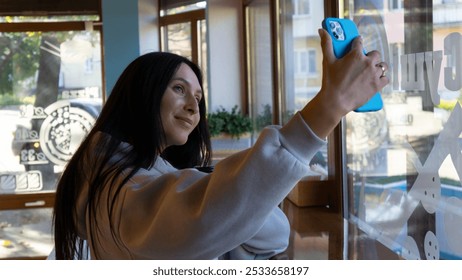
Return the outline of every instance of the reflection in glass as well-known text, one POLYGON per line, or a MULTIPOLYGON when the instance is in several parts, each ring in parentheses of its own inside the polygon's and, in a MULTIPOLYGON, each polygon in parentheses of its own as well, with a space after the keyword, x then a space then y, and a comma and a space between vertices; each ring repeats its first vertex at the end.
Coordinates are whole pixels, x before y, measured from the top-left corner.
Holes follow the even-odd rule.
POLYGON ((434 0, 432 5, 424 1, 404 1, 404 6, 398 1, 350 1, 343 15, 353 19, 364 38, 365 47, 369 50, 376 49, 382 53, 382 60, 389 62, 390 84, 383 90, 384 110, 374 113, 362 114, 352 113, 347 116, 347 156, 349 191, 349 220, 404 259, 462 259, 462 249, 458 241, 462 228, 462 215, 461 211, 462 187, 460 181, 462 174, 462 161, 460 136, 462 131, 462 110, 460 106, 462 79, 461 69, 462 29, 460 17, 449 16, 462 8, 461 0, 450 3, 434 0))

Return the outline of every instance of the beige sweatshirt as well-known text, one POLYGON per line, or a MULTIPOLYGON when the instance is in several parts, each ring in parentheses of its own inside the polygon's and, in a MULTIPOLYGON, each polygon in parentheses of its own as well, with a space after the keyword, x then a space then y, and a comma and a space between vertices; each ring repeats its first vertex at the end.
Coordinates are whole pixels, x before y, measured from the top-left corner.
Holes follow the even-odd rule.
MULTIPOLYGON (((116 214, 113 221, 116 226, 116 234, 120 241, 115 240, 110 231, 107 212, 106 198, 102 198, 97 215, 99 232, 97 235, 89 233, 86 213, 86 196, 82 195, 78 202, 79 235, 90 243, 90 252, 97 251, 102 259, 265 259, 287 249, 290 230, 288 220, 278 205, 302 177, 309 175, 309 161, 313 156, 326 142, 315 135, 298 113, 286 126, 271 126, 264 129, 253 147, 235 154, 219 162, 212 173, 204 173, 194 169, 177 170, 160 157, 151 169, 141 169, 124 186, 115 204, 116 214)), ((129 144, 125 143, 120 148, 129 148, 129 144)), ((110 137, 104 133, 100 137, 110 137)), ((117 183, 120 178, 115 178, 117 183)))

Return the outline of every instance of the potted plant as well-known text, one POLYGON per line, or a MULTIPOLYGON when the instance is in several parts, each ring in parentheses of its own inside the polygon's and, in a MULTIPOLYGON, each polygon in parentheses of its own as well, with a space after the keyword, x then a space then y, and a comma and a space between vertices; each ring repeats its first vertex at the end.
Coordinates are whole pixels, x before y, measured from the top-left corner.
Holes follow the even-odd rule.
POLYGON ((238 151, 250 147, 251 143, 251 133, 253 129, 251 118, 242 114, 237 105, 230 110, 228 110, 221 106, 217 111, 207 114, 207 119, 210 133, 212 137, 212 147, 215 160, 218 160, 238 151))
POLYGON ((236 104, 230 111, 226 110, 224 107, 220 106, 220 108, 214 112, 208 114, 207 119, 211 136, 214 137, 221 135, 228 135, 232 138, 236 139, 240 139, 244 135, 250 133, 252 130, 252 122, 250 117, 243 115, 236 104))

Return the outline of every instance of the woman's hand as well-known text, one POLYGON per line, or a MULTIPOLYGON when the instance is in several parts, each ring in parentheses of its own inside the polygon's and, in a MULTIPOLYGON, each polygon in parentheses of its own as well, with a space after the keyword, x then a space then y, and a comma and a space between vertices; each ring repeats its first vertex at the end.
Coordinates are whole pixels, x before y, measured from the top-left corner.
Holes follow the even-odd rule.
POLYGON ((389 83, 389 79, 385 74, 388 68, 387 64, 381 61, 380 53, 376 51, 372 51, 364 55, 361 36, 357 38, 353 41, 351 51, 340 59, 336 58, 333 50, 331 38, 325 30, 319 28, 319 34, 321 38, 321 45, 323 53, 323 65, 322 86, 320 92, 302 109, 301 114, 313 131, 321 138, 325 138, 346 114, 366 103, 375 93, 379 91, 389 83))

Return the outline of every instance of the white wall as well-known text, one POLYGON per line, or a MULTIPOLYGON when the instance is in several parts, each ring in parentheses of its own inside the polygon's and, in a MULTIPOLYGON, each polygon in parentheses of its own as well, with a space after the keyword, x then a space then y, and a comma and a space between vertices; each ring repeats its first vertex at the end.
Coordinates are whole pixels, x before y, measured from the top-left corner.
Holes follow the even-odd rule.
MULTIPOLYGON (((209 97, 210 95, 209 111, 214 111, 222 106, 229 109, 237 104, 242 111, 242 95, 244 91, 244 68, 245 64, 243 52, 244 48, 242 28, 242 22, 243 14, 241 1, 217 0, 207 0, 207 7, 208 55, 208 73, 203 73, 208 75, 209 79, 209 97)), ((158 6, 157 1, 147 0, 138 0, 138 10, 140 55, 152 51, 159 51, 158 12, 158 6)))
POLYGON ((217 0, 209 0, 207 3, 207 20, 209 60, 209 91, 210 101, 209 110, 214 111, 221 106, 231 109, 236 104, 242 111, 242 100, 241 96, 244 91, 244 68, 245 64, 243 51, 244 49, 243 44, 242 23, 243 13, 241 1, 217 0))

